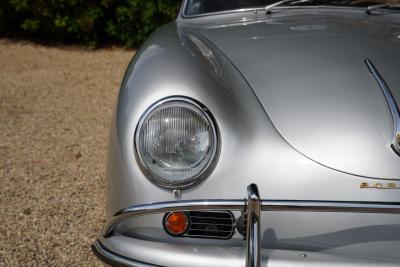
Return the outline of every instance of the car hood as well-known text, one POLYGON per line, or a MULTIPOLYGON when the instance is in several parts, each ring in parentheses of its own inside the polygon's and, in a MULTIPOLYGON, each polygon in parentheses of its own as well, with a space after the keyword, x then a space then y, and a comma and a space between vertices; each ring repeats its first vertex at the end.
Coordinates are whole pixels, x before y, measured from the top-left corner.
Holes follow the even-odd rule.
POLYGON ((303 155, 325 166, 340 171, 369 178, 400 179, 400 157, 390 148, 393 139, 394 123, 386 98, 365 64, 365 59, 369 57, 388 84, 397 103, 400 103, 400 16, 368 16, 364 14, 339 11, 335 13, 285 11, 285 15, 278 14, 261 20, 208 27, 201 30, 201 34, 221 50, 239 70, 252 88, 273 123, 284 139, 303 155))

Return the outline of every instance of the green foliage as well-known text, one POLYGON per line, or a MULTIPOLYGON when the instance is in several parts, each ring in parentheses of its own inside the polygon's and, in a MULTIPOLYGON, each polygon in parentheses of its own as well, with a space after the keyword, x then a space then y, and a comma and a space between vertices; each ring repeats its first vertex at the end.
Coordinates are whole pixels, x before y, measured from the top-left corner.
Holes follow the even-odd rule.
POLYGON ((165 23, 174 19, 181 4, 181 0, 62 0, 0 0, 0 35, 5 36, 29 38, 40 40, 67 43, 79 43, 92 47, 96 47, 100 45, 117 44, 129 47, 136 47, 156 28, 165 23))

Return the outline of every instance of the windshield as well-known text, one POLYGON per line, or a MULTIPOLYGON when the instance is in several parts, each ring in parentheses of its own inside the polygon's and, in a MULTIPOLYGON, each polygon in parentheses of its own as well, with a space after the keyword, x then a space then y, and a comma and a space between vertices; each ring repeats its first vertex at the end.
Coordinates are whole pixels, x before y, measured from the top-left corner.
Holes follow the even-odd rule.
MULTIPOLYGON (((279 2, 279 0, 188 0, 184 11, 184 15, 188 16, 203 15, 201 14, 220 12, 244 9, 262 8, 269 5, 279 2)), ((309 0, 305 1, 300 0, 298 1, 289 1, 285 4, 288 6, 314 6, 318 5, 331 6, 363 7, 367 7, 373 5, 377 5, 384 4, 389 5, 385 8, 398 8, 399 6, 400 0, 309 0)))

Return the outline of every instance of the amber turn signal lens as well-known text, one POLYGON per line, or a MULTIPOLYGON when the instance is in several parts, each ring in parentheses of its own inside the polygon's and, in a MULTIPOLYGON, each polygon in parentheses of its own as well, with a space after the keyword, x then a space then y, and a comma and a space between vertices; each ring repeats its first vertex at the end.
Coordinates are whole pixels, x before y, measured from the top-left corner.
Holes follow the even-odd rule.
POLYGON ((164 222, 164 226, 167 232, 172 235, 177 236, 184 234, 188 228, 189 221, 187 215, 183 212, 175 212, 168 214, 165 218, 164 222))

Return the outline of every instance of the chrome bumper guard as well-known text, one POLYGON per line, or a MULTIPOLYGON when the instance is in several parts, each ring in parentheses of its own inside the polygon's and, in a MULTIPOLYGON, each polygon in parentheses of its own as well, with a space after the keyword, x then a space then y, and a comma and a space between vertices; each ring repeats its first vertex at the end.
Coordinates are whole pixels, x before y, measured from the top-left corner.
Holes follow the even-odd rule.
MULTIPOLYGON (((260 223, 261 211, 285 211, 308 212, 339 212, 362 213, 375 213, 400 214, 400 203, 375 202, 313 201, 279 200, 261 200, 257 186, 258 185, 252 184, 247 187, 247 199, 237 200, 195 200, 164 202, 133 206, 124 209, 116 213, 111 220, 106 223, 102 233, 105 238, 110 237, 118 224, 126 220, 141 216, 146 215, 179 211, 214 211, 221 210, 240 211, 245 212, 247 219, 247 237, 245 242, 246 254, 246 267, 261 267, 261 236, 260 223)), ((117 266, 121 266, 115 259, 119 257, 125 262, 122 266, 151 266, 143 263, 138 263, 132 260, 129 265, 129 259, 115 255, 101 247, 101 244, 97 241, 92 247, 98 257, 104 261, 110 263, 114 262, 117 266)))

